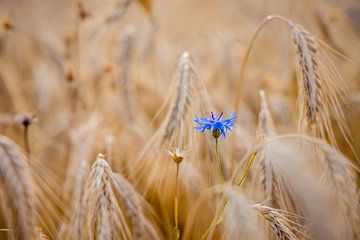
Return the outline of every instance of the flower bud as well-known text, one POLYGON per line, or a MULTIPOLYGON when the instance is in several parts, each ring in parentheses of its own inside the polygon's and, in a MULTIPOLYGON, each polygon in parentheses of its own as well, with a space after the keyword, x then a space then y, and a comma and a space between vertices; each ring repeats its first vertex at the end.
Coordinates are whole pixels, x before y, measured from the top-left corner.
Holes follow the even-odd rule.
POLYGON ((212 134, 215 139, 219 138, 221 134, 221 130, 219 129, 214 129, 212 132, 212 134))

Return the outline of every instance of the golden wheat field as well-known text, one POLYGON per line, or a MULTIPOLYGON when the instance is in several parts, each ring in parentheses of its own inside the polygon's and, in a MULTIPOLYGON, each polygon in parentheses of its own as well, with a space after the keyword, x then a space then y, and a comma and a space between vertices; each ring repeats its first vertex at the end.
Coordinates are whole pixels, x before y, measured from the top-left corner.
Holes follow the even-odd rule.
POLYGON ((23 240, 58 239, 63 240, 204 240, 208 239, 235 240, 352 240, 360 238, 360 2, 355 0, 52 0, 0 0, 0 239, 23 240))

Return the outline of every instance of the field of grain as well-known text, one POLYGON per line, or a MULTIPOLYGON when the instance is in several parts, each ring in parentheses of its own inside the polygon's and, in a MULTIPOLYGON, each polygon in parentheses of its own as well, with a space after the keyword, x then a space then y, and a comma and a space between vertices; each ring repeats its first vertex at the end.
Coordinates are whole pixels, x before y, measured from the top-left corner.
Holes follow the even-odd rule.
POLYGON ((360 2, 356 0, 118 0, 0 0, 0 239, 120 240, 190 240, 194 239, 249 240, 275 239, 284 240, 360 240, 360 2))

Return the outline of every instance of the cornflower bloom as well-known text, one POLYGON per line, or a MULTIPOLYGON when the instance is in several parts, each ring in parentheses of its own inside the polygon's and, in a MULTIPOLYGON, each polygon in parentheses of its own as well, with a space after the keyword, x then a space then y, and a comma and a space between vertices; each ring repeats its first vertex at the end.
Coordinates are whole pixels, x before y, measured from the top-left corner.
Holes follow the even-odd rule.
POLYGON ((195 119, 194 121, 199 125, 194 127, 196 131, 203 132, 206 130, 208 130, 212 131, 212 134, 215 139, 215 154, 220 177, 222 183, 226 182, 225 181, 223 174, 223 173, 219 156, 218 145, 218 139, 221 135, 224 138, 226 138, 226 132, 230 132, 231 130, 235 125, 234 121, 237 117, 235 112, 233 112, 229 118, 221 119, 222 115, 223 117, 223 112, 217 115, 211 112, 211 118, 198 118, 195 114, 195 119))
POLYGON ((235 112, 233 112, 229 118, 221 119, 222 115, 223 117, 223 112, 217 115, 211 112, 211 118, 198 118, 196 115, 194 120, 198 125, 199 126, 195 126, 195 130, 199 131, 200 132, 205 132, 203 131, 208 130, 212 131, 213 137, 217 139, 221 136, 226 139, 226 132, 230 132, 231 130, 235 125, 234 121, 237 117, 235 112))

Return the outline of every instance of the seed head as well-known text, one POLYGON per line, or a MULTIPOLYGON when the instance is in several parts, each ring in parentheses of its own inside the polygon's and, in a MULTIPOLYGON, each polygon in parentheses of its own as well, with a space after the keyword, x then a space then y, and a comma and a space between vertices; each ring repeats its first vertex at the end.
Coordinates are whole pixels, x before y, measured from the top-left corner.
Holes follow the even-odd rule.
POLYGON ((174 148, 173 148, 169 150, 168 151, 169 155, 171 156, 173 160, 176 164, 180 164, 184 158, 185 156, 185 151, 177 147, 176 147, 174 148))

